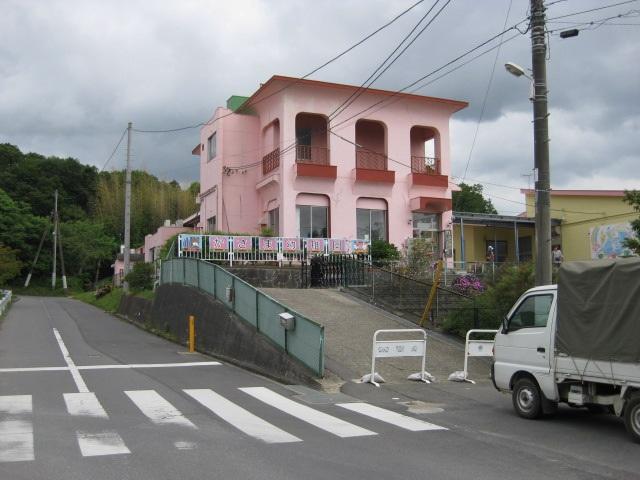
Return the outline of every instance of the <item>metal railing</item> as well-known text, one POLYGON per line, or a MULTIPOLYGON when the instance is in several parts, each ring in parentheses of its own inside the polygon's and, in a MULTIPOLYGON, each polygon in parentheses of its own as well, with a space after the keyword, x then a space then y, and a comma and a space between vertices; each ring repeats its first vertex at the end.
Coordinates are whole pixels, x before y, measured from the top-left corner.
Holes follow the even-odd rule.
POLYGON ((296 145, 296 162, 298 163, 320 165, 330 165, 329 148, 324 147, 305 145, 296 145))
POLYGON ((415 156, 411 156, 411 167, 412 173, 416 173, 434 175, 439 175, 441 171, 440 166, 440 159, 435 157, 415 156))
POLYGON ((8 307, 11 302, 12 298, 12 291, 8 290, 0 290, 0 315, 2 315, 8 307))
POLYGON ((179 234, 178 239, 177 257, 193 258, 211 261, 228 262, 231 266, 235 262, 277 262, 280 266, 284 263, 295 263, 306 262, 309 258, 319 255, 342 254, 368 254, 370 241, 356 239, 306 238, 268 237, 184 234, 179 234))
POLYGON ((387 170, 388 159, 387 155, 366 150, 356 150, 356 168, 376 170, 387 170))
POLYGON ((200 260, 185 258, 180 258, 162 262, 160 284, 179 284, 193 286, 214 297, 289 354, 301 362, 317 375, 322 376, 324 372, 324 327, 280 303, 219 266, 200 260), (286 329, 281 325, 279 314, 287 312, 295 317, 293 329, 286 329))
POLYGON ((280 161, 280 149, 279 147, 274 150, 263 157, 262 162, 262 170, 263 176, 274 170, 279 169, 280 161))

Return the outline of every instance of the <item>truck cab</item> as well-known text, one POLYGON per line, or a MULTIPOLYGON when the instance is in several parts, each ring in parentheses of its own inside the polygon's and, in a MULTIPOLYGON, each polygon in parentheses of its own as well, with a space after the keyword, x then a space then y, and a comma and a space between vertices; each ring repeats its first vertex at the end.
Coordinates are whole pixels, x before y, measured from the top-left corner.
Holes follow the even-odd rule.
POLYGON ((518 397, 514 399, 514 405, 520 414, 525 413, 533 417, 541 408, 552 409, 551 402, 558 402, 558 394, 553 367, 554 353, 554 339, 557 298, 557 285, 550 285, 530 289, 521 296, 502 321, 502 327, 495 336, 493 374, 494 385, 501 391, 513 391, 517 383, 526 385, 520 389, 518 397), (544 405, 539 405, 532 389, 535 385, 539 386, 543 396, 544 405))

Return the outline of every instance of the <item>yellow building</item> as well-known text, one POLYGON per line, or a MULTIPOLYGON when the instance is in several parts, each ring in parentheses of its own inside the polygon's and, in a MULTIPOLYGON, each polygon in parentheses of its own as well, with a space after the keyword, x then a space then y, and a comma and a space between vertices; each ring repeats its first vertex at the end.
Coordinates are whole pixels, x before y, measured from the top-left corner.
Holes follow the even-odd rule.
MULTIPOLYGON (((560 221, 559 225, 552 227, 552 246, 560 245, 565 261, 594 259, 628 255, 632 253, 622 246, 622 239, 634 235, 629 222, 639 217, 632 206, 623 201, 624 191, 618 190, 551 190, 550 200, 551 217, 560 221)), ((527 207, 526 215, 532 218, 535 214, 534 190, 521 190, 525 195, 527 207)))
POLYGON ((472 271, 488 262, 493 263, 516 263, 531 260, 534 252, 535 238, 535 219, 522 216, 510 216, 491 214, 468 213, 454 212, 452 219, 453 227, 453 253, 454 269, 472 271))

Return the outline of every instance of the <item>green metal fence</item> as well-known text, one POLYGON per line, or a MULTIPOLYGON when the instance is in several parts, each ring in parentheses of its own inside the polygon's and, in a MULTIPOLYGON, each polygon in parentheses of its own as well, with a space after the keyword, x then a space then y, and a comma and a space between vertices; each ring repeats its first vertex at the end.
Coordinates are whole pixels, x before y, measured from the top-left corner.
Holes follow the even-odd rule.
POLYGON ((319 376, 323 376, 324 366, 324 327, 312 321, 258 290, 241 279, 218 266, 201 260, 186 258, 179 258, 162 262, 160 284, 181 284, 196 287, 217 299, 287 352, 291 356, 299 360, 319 376), (287 312, 295 317, 295 328, 286 331, 280 324, 279 313, 287 312))

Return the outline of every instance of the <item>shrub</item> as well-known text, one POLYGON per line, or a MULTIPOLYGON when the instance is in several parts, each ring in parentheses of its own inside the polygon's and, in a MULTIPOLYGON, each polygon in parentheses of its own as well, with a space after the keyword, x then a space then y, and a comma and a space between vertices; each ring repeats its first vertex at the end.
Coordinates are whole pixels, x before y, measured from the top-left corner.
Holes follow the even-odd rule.
POLYGON ((400 254, 396 246, 384 240, 374 240, 370 246, 370 254, 372 258, 374 265, 380 266, 380 265, 385 263, 385 261, 396 260, 400 259, 400 254))
POLYGON ((474 275, 470 274, 465 275, 457 277, 451 285, 451 288, 456 291, 465 295, 474 296, 481 293, 485 290, 485 286, 482 284, 481 280, 474 275))
POLYGON ((130 288, 133 290, 149 290, 153 289, 153 285, 155 273, 155 265, 152 263, 138 262, 133 265, 132 270, 126 275, 125 279, 129 284, 130 288))
POLYGON ((467 330, 474 328, 474 304, 478 312, 478 328, 498 329, 502 319, 520 296, 528 289, 534 286, 534 272, 532 263, 525 264, 504 266, 501 270, 496 282, 474 298, 475 303, 455 310, 451 311, 443 323, 444 330, 462 337, 466 335, 467 330))

